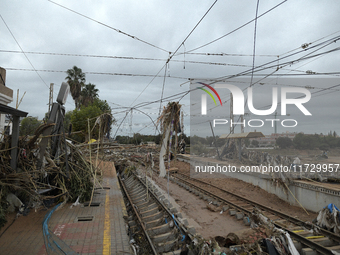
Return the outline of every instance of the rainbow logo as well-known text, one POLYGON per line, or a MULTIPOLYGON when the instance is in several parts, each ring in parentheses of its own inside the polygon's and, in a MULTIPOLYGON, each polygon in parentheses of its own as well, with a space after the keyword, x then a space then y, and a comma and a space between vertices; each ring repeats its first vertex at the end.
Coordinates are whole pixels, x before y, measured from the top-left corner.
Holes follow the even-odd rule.
MULTIPOLYGON (((216 90, 211 86, 207 84, 200 82, 198 82, 198 83, 203 85, 207 87, 212 91, 213 91, 219 100, 219 101, 222 107, 222 102, 220 97, 216 90)), ((216 100, 215 99, 211 92, 206 89, 205 89, 201 87, 197 87, 197 88, 202 90, 206 92, 206 93, 210 95, 210 96, 213 100, 216 106, 217 106, 216 100)))

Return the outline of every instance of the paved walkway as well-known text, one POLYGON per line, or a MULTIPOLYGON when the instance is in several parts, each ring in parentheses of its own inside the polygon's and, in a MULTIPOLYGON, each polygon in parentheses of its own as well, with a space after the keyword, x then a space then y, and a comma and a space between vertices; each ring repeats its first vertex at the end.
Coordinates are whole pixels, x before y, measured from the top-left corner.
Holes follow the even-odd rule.
MULTIPOLYGON (((119 186, 114 167, 111 167, 111 171, 103 178, 103 185, 104 189, 96 189, 92 202, 99 206, 78 206, 71 208, 69 203, 53 213, 49 223, 49 229, 74 251, 79 254, 86 254, 90 255, 99 254, 132 254, 130 248, 124 219, 127 215, 122 195, 119 186)), ((20 216, 8 229, 0 239, 0 254, 16 255, 19 254, 36 254, 40 255, 47 254, 44 243, 42 224, 45 214, 50 210, 41 210, 37 212, 31 211, 28 216, 20 216)), ((10 219, 6 226, 1 229, 0 235, 13 220, 10 219)), ((112 166, 111 162, 107 165, 112 166)))

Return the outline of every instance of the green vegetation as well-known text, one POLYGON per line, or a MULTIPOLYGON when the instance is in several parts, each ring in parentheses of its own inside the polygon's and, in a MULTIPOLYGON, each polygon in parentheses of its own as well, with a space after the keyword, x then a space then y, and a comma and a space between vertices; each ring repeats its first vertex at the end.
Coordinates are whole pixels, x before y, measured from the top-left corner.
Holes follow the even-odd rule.
POLYGON ((276 139, 276 145, 280 147, 278 148, 285 149, 291 147, 293 145, 293 141, 290 138, 286 137, 280 137, 276 139))
MULTIPOLYGON (((105 129, 108 133, 111 129, 111 125, 114 121, 114 120, 111 114, 111 109, 107 102, 96 98, 93 103, 86 106, 81 106, 80 109, 76 109, 66 114, 67 118, 65 118, 65 122, 69 118, 72 125, 72 132, 78 132, 72 136, 72 140, 73 139, 79 142, 89 141, 88 132, 89 132, 88 127, 90 124, 91 138, 98 139, 99 137, 99 124, 94 128, 95 123, 97 118, 105 113, 104 119, 105 118, 104 122, 106 127, 110 127, 105 129), (88 125, 88 118, 90 123, 88 125)), ((106 134, 103 133, 104 127, 101 127, 101 136, 106 134)), ((69 127, 65 126, 65 129, 69 127)))
POLYGON ((33 135, 36 130, 42 123, 42 121, 39 121, 37 118, 33 117, 25 117, 21 122, 20 128, 19 130, 19 134, 20 136, 33 135))
POLYGON ((337 136, 336 132, 331 132, 327 135, 317 135, 319 134, 309 135, 303 134, 301 133, 297 134, 293 140, 293 144, 296 149, 316 149, 327 150, 331 148, 340 147, 340 137, 337 137, 337 136))
POLYGON ((80 99, 80 104, 83 106, 88 106, 92 104, 93 104, 95 99, 98 99, 98 94, 99 90, 97 88, 96 89, 94 84, 92 84, 90 83, 85 85, 81 92, 80 99))
POLYGON ((64 122, 65 132, 68 133, 70 124, 72 125, 72 132, 74 133, 71 138, 79 142, 89 141, 88 132, 88 119, 90 122, 91 138, 98 139, 100 134, 101 137, 111 130, 111 126, 114 122, 114 119, 111 114, 111 109, 106 100, 100 100, 98 94, 99 90, 97 89, 95 84, 85 84, 86 80, 85 74, 83 73, 81 68, 74 66, 66 71, 67 77, 65 78, 70 86, 70 92, 75 102, 75 110, 66 112, 64 122), (101 132, 99 132, 99 125, 94 126, 99 115, 103 126, 101 128, 101 132))
POLYGON ((79 109, 83 106, 87 107, 93 104, 95 100, 99 98, 98 94, 99 90, 95 87, 97 85, 93 84, 89 83, 90 84, 85 84, 86 80, 85 73, 82 72, 82 69, 77 67, 78 66, 73 66, 73 68, 66 71, 67 75, 66 80, 70 87, 70 93, 72 97, 75 102, 75 109, 79 109))
POLYGON ((78 66, 73 66, 73 68, 66 71, 67 75, 66 80, 70 87, 70 91, 71 95, 75 102, 75 105, 76 109, 79 109, 81 105, 80 104, 81 93, 86 81, 85 75, 82 71, 82 69, 77 67, 78 66))

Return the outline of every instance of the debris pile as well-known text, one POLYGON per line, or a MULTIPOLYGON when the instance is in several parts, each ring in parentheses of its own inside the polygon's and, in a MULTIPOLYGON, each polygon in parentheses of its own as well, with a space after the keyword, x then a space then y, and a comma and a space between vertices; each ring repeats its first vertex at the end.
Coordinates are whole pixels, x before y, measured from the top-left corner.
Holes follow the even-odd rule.
POLYGON ((288 233, 275 227, 270 220, 263 215, 259 210, 255 208, 250 218, 251 224, 251 228, 238 231, 233 233, 229 233, 226 237, 218 236, 211 240, 206 240, 196 234, 189 248, 196 253, 194 254, 272 254, 295 255, 299 254, 294 245, 293 242, 288 233))
POLYGON ((128 167, 132 165, 132 161, 133 162, 137 163, 145 166, 147 154, 152 154, 154 164, 158 164, 157 156, 159 153, 159 147, 143 145, 119 145, 115 146, 105 147, 104 145, 105 160, 114 162, 116 169, 120 169, 123 170, 128 167))
POLYGON ((10 137, 6 137, 0 145, 0 196, 1 200, 0 207, 0 228, 6 223, 6 212, 9 210, 14 211, 14 207, 21 207, 19 212, 26 213, 32 208, 36 210, 41 207, 49 207, 53 202, 60 201, 75 201, 79 196, 82 201, 86 201, 90 198, 93 185, 92 181, 93 171, 83 154, 76 146, 64 139, 59 139, 58 152, 53 156, 49 147, 42 153, 41 145, 44 138, 41 137, 42 131, 52 124, 44 124, 36 130, 34 137, 21 137, 18 144, 19 150, 17 169, 10 168, 10 155, 11 151, 10 144, 10 137))
MULTIPOLYGON (((331 170, 327 171, 325 163, 319 163, 319 159, 326 159, 327 157, 324 152, 321 157, 315 157, 310 161, 302 163, 298 156, 285 156, 277 154, 273 155, 267 152, 259 150, 248 150, 244 145, 241 149, 241 161, 243 165, 267 167, 278 167, 286 171, 276 171, 270 173, 270 176, 274 179, 280 179, 284 182, 296 179, 309 179, 321 181, 339 182, 339 176, 335 170, 334 170, 338 164, 332 163, 327 164, 331 170)), ((238 148, 235 139, 230 139, 218 150, 222 151, 221 156, 229 160, 238 160, 238 148)), ((200 156, 205 156, 214 158, 218 157, 215 152, 213 157, 211 153, 201 154, 199 153, 200 156)), ((212 153, 215 150, 211 150, 212 153)))
POLYGON ((162 143, 160 152, 159 157, 159 163, 160 177, 165 177, 166 173, 164 161, 164 157, 167 153, 168 157, 168 165, 173 154, 176 158, 177 150, 177 145, 178 143, 177 138, 177 134, 181 132, 181 127, 184 126, 180 124, 181 120, 181 105, 177 102, 169 102, 167 106, 163 110, 157 122, 160 123, 161 128, 161 132, 163 133, 162 139, 162 143), (175 142, 172 141, 172 136, 175 132, 175 142))
POLYGON ((316 225, 329 231, 339 235, 340 233, 340 211, 335 205, 331 203, 320 211, 316 219, 316 225))

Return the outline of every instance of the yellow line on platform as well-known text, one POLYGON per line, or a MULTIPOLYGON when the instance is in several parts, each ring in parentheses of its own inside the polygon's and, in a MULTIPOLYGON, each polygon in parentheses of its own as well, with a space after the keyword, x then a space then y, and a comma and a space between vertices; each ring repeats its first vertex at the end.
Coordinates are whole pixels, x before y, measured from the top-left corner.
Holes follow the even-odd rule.
MULTIPOLYGON (((127 218, 128 216, 124 201, 124 200, 122 196, 120 200, 123 214, 123 218, 127 218)), ((120 192, 122 193, 121 190, 120 185, 117 179, 117 186, 120 192)))
POLYGON ((106 254, 110 255, 111 253, 111 244, 110 223, 110 210, 109 195, 109 191, 106 192, 105 205, 105 213, 104 228, 103 247, 103 253, 101 254, 108 255, 106 254))

